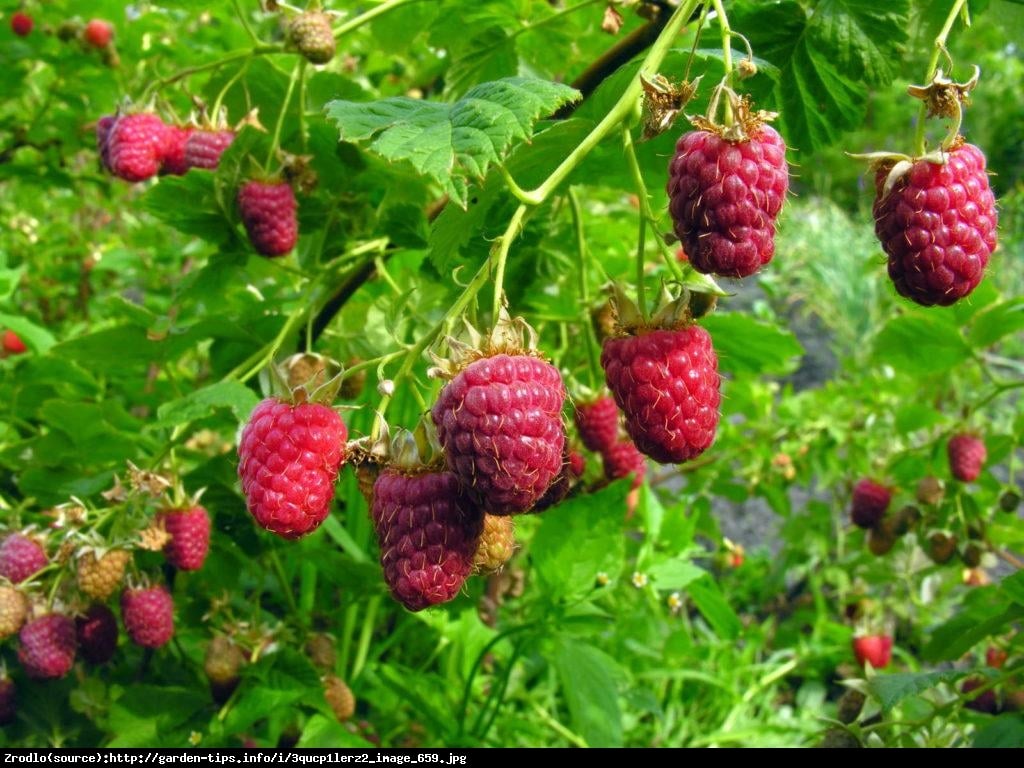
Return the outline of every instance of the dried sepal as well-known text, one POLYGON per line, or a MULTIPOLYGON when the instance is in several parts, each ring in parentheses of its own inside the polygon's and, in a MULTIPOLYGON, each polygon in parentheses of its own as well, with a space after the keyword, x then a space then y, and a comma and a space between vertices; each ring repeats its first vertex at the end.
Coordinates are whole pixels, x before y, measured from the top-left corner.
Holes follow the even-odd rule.
POLYGON ((925 102, 928 117, 954 118, 959 119, 962 107, 970 104, 970 93, 977 85, 980 75, 980 68, 975 64, 972 77, 963 83, 957 83, 947 76, 941 68, 937 69, 930 83, 926 85, 911 85, 906 89, 909 95, 925 102))
POLYGON ((641 141, 645 141, 656 137, 670 128, 679 114, 692 99, 696 93, 700 77, 691 82, 686 81, 676 84, 658 73, 650 81, 641 73, 641 82, 643 89, 642 116, 642 129, 641 141))
POLYGON ((748 95, 739 96, 730 88, 723 83, 717 86, 711 99, 707 114, 703 116, 694 116, 689 118, 692 125, 698 129, 713 133, 732 144, 749 141, 752 136, 756 136, 761 126, 777 118, 779 113, 763 110, 754 110, 753 105, 748 95), (729 103, 733 116, 733 122, 728 125, 719 124, 715 117, 723 94, 729 103))
POLYGON ((428 371, 429 377, 450 379, 477 360, 500 354, 517 355, 527 355, 544 358, 538 350, 538 335, 523 317, 511 317, 506 309, 502 306, 497 321, 489 334, 483 335, 464 318, 464 329, 465 341, 448 335, 442 343, 442 347, 447 347, 447 355, 432 350, 430 354, 435 364, 428 371))

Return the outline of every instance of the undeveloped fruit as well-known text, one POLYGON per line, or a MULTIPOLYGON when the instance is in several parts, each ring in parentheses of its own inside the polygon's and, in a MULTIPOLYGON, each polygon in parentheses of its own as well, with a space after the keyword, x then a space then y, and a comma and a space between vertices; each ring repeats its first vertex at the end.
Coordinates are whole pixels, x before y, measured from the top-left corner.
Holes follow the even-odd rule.
POLYGON ((305 650, 312 663, 320 670, 326 672, 333 671, 336 665, 336 651, 334 639, 329 635, 321 633, 314 633, 307 639, 305 650))
POLYGON ((887 510, 891 500, 891 492, 889 488, 869 479, 860 479, 854 487, 851 502, 851 518, 853 523, 861 528, 870 529, 879 523, 887 510))
POLYGON ((343 722, 351 718, 355 712, 356 704, 355 698, 351 690, 341 678, 329 674, 323 681, 325 699, 339 722, 343 722))
POLYGON ((288 26, 287 35, 289 44, 311 63, 318 64, 326 64, 334 57, 336 50, 336 43, 332 29, 330 16, 320 11, 307 11, 295 17, 288 26))
POLYGON ((86 613, 76 618, 76 634, 79 650, 86 661, 92 664, 104 664, 112 658, 117 648, 118 628, 116 619, 112 611, 105 604, 97 603, 90 606, 86 613))
POLYGON ((27 597, 18 588, 8 585, 0 585, 0 640, 10 637, 19 631, 24 624, 28 614, 29 605, 27 597))
POLYGON ((247 660, 241 648, 229 638, 219 634, 211 640, 207 648, 204 660, 204 671, 209 681, 212 695, 216 702, 225 702, 240 682, 240 672, 247 660))
POLYGON ((95 551, 88 551, 77 560, 77 582, 80 590, 89 597, 99 601, 106 601, 122 583, 125 569, 132 556, 127 550, 115 549, 108 551, 98 558, 95 551))
POLYGON ((941 503, 944 496, 944 486, 941 480, 932 476, 928 476, 921 479, 918 483, 916 491, 917 500, 921 503, 936 506, 941 503))
POLYGON ((514 524, 511 517, 490 515, 484 515, 483 530, 473 563, 473 572, 485 574, 492 574, 501 570, 514 554, 515 546, 514 524))
POLYGON ((928 555, 936 564, 946 564, 956 554, 957 548, 957 541, 955 537, 952 537, 940 532, 936 532, 931 535, 928 540, 928 545, 926 549, 928 555))

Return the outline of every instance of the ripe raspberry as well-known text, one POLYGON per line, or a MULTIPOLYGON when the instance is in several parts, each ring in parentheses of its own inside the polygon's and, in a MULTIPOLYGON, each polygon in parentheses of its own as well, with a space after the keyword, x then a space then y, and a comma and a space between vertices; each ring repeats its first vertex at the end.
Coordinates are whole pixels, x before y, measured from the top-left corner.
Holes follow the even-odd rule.
POLYGON ((107 47, 110 43, 113 36, 114 30, 113 25, 106 21, 98 19, 92 19, 86 24, 83 34, 83 39, 89 44, 96 48, 102 49, 107 47))
POLYGON ((347 438, 347 429, 338 413, 323 405, 312 403, 293 405, 270 397, 260 403, 253 412, 242 434, 239 446, 239 474, 250 512, 260 526, 284 538, 295 539, 314 531, 327 516, 334 496, 334 484, 340 467, 344 460, 344 445, 347 438))
MULTIPOLYGON (((989 714, 997 714, 1000 708, 998 695, 993 689, 989 688, 965 703, 964 706, 969 709, 982 713, 989 714)), ((965 695, 969 694, 981 687, 987 682, 984 678, 974 677, 964 681, 961 686, 961 693, 965 695)))
POLYGON ((27 347, 20 337, 13 331, 8 329, 3 332, 2 344, 3 352, 7 355, 23 354, 27 351, 27 347))
POLYGON ((171 536, 170 540, 164 547, 163 552, 168 562, 180 570, 189 571, 200 570, 209 551, 211 524, 207 511, 199 505, 179 510, 163 510, 157 518, 163 523, 165 531, 171 536))
POLYGON ((99 665, 108 662, 116 651, 119 632, 116 619, 112 611, 102 603, 92 604, 84 615, 76 617, 76 630, 79 649, 83 658, 89 663, 99 665))
POLYGON ((604 395, 593 401, 576 404, 575 421, 580 438, 584 445, 588 450, 600 453, 614 445, 618 439, 619 411, 612 397, 604 395))
POLYGON ((74 620, 66 616, 52 613, 30 621, 22 628, 19 635, 20 647, 18 651, 18 658, 29 677, 44 679, 61 678, 73 667, 76 650, 76 633, 74 620))
POLYGON ((328 62, 334 57, 336 50, 336 45, 329 16, 321 12, 307 11, 297 16, 288 26, 287 37, 289 44, 311 63, 318 64, 324 64, 328 62))
POLYGON ((323 681, 325 698, 339 722, 343 722, 351 718, 355 711, 356 703, 354 695, 344 681, 333 675, 328 675, 323 681))
POLYGON ((20 630, 27 618, 29 605, 27 597, 18 589, 9 585, 0 585, 0 640, 12 636, 20 630))
POLYGON ((24 37, 30 34, 34 27, 34 21, 32 17, 25 13, 19 11, 12 14, 10 22, 12 31, 18 36, 24 37))
POLYGON ((19 533, 13 533, 6 537, 0 545, 0 575, 17 584, 24 581, 46 566, 48 561, 42 546, 33 539, 19 533))
POLYGON ((891 493, 890 489, 869 479, 861 479, 856 484, 853 490, 851 505, 851 519, 854 524, 865 529, 873 528, 881 521, 891 501, 891 493))
POLYGON ((237 196, 240 213, 251 243, 257 252, 264 256, 273 257, 284 255, 294 248, 298 235, 298 224, 296 214, 296 201, 291 187, 285 182, 271 182, 249 181, 241 186, 237 196))
POLYGON ((702 327, 690 325, 678 330, 661 329, 605 340, 601 358, 608 386, 626 417, 626 429, 639 451, 661 463, 680 463, 699 455, 713 443, 718 422, 720 398, 717 360, 710 335, 702 327))
POLYGON ((112 171, 110 164, 110 147, 109 145, 110 135, 118 118, 111 115, 105 115, 98 120, 95 127, 97 149, 102 167, 108 171, 112 171))
POLYGON ((485 514, 483 520, 483 530, 473 562, 473 573, 491 574, 499 572, 510 559, 514 553, 515 547, 514 525, 511 517, 485 514))
POLYGON ((471 363, 446 384, 432 410, 433 420, 446 453, 448 466, 478 504, 493 514, 510 514, 527 511, 537 503, 561 471, 565 437, 561 414, 565 391, 559 370, 536 356, 498 354, 471 363))
POLYGON ((122 593, 121 602, 122 619, 129 635, 136 644, 149 648, 158 648, 167 643, 174 634, 173 600, 169 592, 160 586, 146 588, 128 589, 122 593))
POLYGON ((160 170, 161 175, 184 175, 190 168, 186 159, 185 149, 188 138, 195 131, 191 127, 168 125, 165 151, 162 166, 160 170))
POLYGON ((884 190, 889 170, 883 166, 876 175, 877 194, 874 205, 875 231, 888 257, 888 273, 900 294, 924 306, 952 304, 970 293, 980 283, 990 255, 996 246, 997 211, 986 172, 986 157, 976 146, 965 144, 945 155, 945 165, 919 160, 895 182, 887 195, 884 190))
POLYGON ((646 471, 646 460, 631 440, 623 440, 614 444, 603 453, 604 472, 609 481, 633 475, 631 489, 639 488, 643 481, 646 471))
POLYGON ((586 460, 583 455, 576 451, 569 451, 568 465, 569 471, 573 478, 577 479, 583 476, 586 466, 586 460))
POLYGON ((880 669, 886 667, 890 663, 893 641, 891 636, 885 635, 866 635, 853 638, 852 644, 855 656, 859 664, 870 663, 873 668, 880 669))
POLYGON ((220 158, 223 153, 235 139, 235 133, 230 130, 195 130, 187 138, 184 149, 184 160, 187 167, 213 170, 218 167, 220 158))
POLYGON ((7 725, 13 722, 16 717, 16 688, 14 682, 5 675, 0 678, 0 726, 7 725))
POLYGON ((108 155, 111 172, 116 176, 130 182, 144 181, 154 176, 159 172, 166 152, 168 137, 168 128, 157 115, 148 112, 121 116, 113 126, 108 137, 108 155))
POLYGON ((334 640, 328 635, 321 633, 317 633, 310 636, 306 643, 305 650, 307 655, 315 666, 322 671, 329 672, 334 670, 336 663, 336 652, 334 640))
POLYGON ((960 433, 954 436, 948 441, 947 450, 951 474, 958 480, 965 482, 971 482, 977 479, 980 474, 987 457, 986 447, 982 441, 973 435, 960 433))
POLYGON ((374 485, 372 515, 380 549, 385 579, 395 598, 412 612, 449 601, 455 597, 470 574, 483 524, 483 514, 462 492, 455 475, 448 471, 422 471, 409 475, 390 467, 382 471, 374 485))
POLYGON ((125 569, 131 558, 131 554, 125 550, 115 549, 107 552, 98 560, 94 552, 86 552, 77 562, 77 580, 80 590, 89 597, 99 601, 106 601, 120 585, 123 579, 125 569))
POLYGON ((767 124, 749 130, 749 139, 737 142, 728 140, 711 131, 698 130, 685 133, 677 142, 675 155, 670 163, 667 190, 674 229, 692 266, 699 272, 731 277, 745 277, 753 274, 772 259, 774 252, 775 222, 788 189, 788 170, 785 158, 785 144, 779 134, 767 124))
POLYGON ((207 647, 204 662, 204 670, 209 681, 213 698, 219 702, 226 701, 240 682, 240 672, 247 660, 241 648, 226 636, 218 635, 213 638, 207 647))

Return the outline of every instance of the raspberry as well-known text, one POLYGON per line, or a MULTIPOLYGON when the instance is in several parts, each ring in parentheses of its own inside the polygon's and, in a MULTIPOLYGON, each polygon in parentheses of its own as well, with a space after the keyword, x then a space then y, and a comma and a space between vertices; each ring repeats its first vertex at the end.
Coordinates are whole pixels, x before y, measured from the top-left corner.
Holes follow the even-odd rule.
POLYGON ((853 523, 859 527, 869 529, 877 525, 882 519, 891 501, 891 493, 890 489, 869 479, 861 479, 856 484, 853 490, 851 505, 851 518, 853 523))
MULTIPOLYGON (((989 688, 963 704, 967 708, 984 714, 997 714, 999 710, 999 700, 996 691, 989 688)), ((987 679, 979 677, 973 677, 964 681, 961 686, 961 693, 966 696, 986 684, 987 679)))
POLYGON ((24 581, 46 566, 48 561, 42 546, 34 540, 20 533, 15 533, 6 537, 0 545, 0 575, 17 584, 24 581))
POLYGON ((18 36, 24 37, 30 34, 34 27, 34 21, 31 16, 23 12, 18 11, 12 14, 10 22, 12 31, 18 36))
POLYGON ((888 273, 900 294, 924 306, 952 304, 970 293, 980 283, 990 255, 996 246, 997 211, 986 172, 986 157, 976 146, 965 144, 945 155, 947 161, 942 165, 919 159, 885 194, 888 171, 884 166, 876 175, 877 192, 873 210, 876 234, 888 256, 888 273))
POLYGON ((7 725, 13 722, 16 717, 16 687, 13 681, 5 674, 0 679, 0 726, 7 725))
POLYGON ((511 558, 514 553, 515 547, 514 525, 511 517, 485 514, 483 520, 483 529, 477 550, 474 556, 473 569, 475 573, 492 574, 500 571, 511 558))
POLYGON ((66 616, 51 613, 31 621, 24 625, 19 634, 20 647, 18 651, 18 658, 29 677, 44 679, 61 678, 73 667, 76 650, 76 633, 74 620, 66 616))
POLYGON ((107 47, 110 43, 113 36, 114 30, 113 25, 104 20, 96 19, 92 19, 86 24, 83 34, 83 38, 86 42, 94 47, 102 49, 107 47))
POLYGON ((223 153, 234 141, 235 133, 230 130, 194 130, 187 138, 184 149, 184 160, 188 168, 198 168, 213 170, 218 167, 220 158, 223 153))
POLYGON ((949 536, 941 532, 935 532, 929 537, 926 552, 930 559, 937 564, 944 564, 950 561, 957 551, 957 541, 956 537, 949 536))
POLYGON ((241 669, 247 661, 245 655, 239 646, 226 636, 218 635, 213 638, 207 647, 204 662, 204 671, 209 681, 213 698, 219 702, 226 701, 239 683, 241 669))
POLYGON ((293 405, 270 397, 260 403, 253 412, 242 434, 239 446, 239 474, 250 512, 260 526, 284 538, 295 539, 314 531, 327 516, 334 496, 334 485, 338 471, 345 458, 344 452, 347 430, 340 416, 332 409, 316 403, 293 405))
POLYGON ((536 356, 498 354, 471 363, 446 384, 432 410, 432 417, 445 450, 448 466, 476 502, 492 514, 509 514, 527 511, 537 503, 561 471, 565 437, 561 414, 565 391, 559 370, 536 356))
POLYGON ((167 643, 174 634, 173 600, 169 592, 160 586, 146 588, 128 589, 122 593, 121 606, 122 618, 129 636, 136 644, 148 648, 158 648, 167 643))
POLYGON ((78 645, 84 659, 91 664, 103 664, 109 661, 116 651, 118 638, 118 626, 113 612, 104 604, 97 603, 90 606, 86 613, 75 620, 78 645))
POLYGON ((570 451, 569 453, 568 464, 569 470, 573 478, 576 479, 580 478, 584 474, 586 466, 586 460, 583 455, 576 451, 570 451))
POLYGON ((355 698, 348 686, 341 678, 329 674, 323 681, 325 699, 339 722, 343 722, 351 718, 355 711, 356 703, 355 698))
POLYGON ((21 629, 27 617, 29 606, 27 597, 18 589, 9 585, 0 585, 0 640, 12 636, 21 629))
POLYGON ((139 113, 120 117, 113 126, 108 137, 108 156, 111 172, 116 176, 130 182, 144 181, 156 175, 160 170, 166 151, 169 129, 157 115, 149 113, 139 113))
POLYGON ((95 127, 97 149, 102 167, 108 171, 112 171, 110 164, 110 149, 109 145, 110 135, 118 118, 111 115, 105 115, 98 120, 95 127))
POLYGON ((211 524, 207 511, 199 505, 189 508, 174 510, 164 510, 158 516, 170 538, 163 551, 168 562, 180 570, 188 571, 199 570, 202 566, 209 551, 211 524))
POLYGON ((472 571, 473 562, 482 528, 483 515, 463 493, 455 475, 449 471, 422 471, 408 475, 389 467, 381 472, 374 485, 372 516, 380 548, 385 580, 395 598, 412 612, 449 601, 455 597, 472 571))
POLYGON ((699 272, 731 277, 745 277, 753 274, 772 259, 774 252, 775 222, 788 189, 788 170, 785 158, 785 143, 771 126, 760 125, 751 129, 747 140, 733 142, 711 131, 698 130, 685 133, 677 142, 675 155, 670 163, 667 190, 674 229, 692 266, 699 272))
POLYGON ((318 64, 324 64, 328 62, 334 57, 336 50, 336 44, 331 25, 331 18, 325 13, 314 11, 307 11, 299 15, 288 24, 287 37, 289 44, 311 63, 318 64))
POLYGON ((4 331, 2 339, 2 348, 5 355, 14 355, 26 353, 27 349, 25 344, 22 340, 14 331, 8 329, 4 331))
POLYGON ((89 597, 99 601, 103 601, 109 598, 122 582, 126 566, 131 559, 131 554, 124 550, 115 549, 107 552, 98 560, 94 552, 87 552, 77 561, 77 579, 80 590, 89 597))
POLYGON ((336 655, 335 642, 329 635, 318 633, 310 636, 307 641, 305 647, 306 654, 317 668, 326 672, 333 671, 336 664, 336 655))
POLYGON ((603 452, 604 476, 610 480, 633 476, 631 487, 633 489, 639 488, 643 481, 646 471, 646 464, 644 456, 631 440, 621 440, 603 452))
POLYGON ((965 482, 971 482, 977 479, 980 474, 987 457, 986 447, 982 441, 973 435, 960 433, 954 436, 948 441, 947 450, 951 474, 958 480, 965 482))
POLYGON ((661 329, 605 340, 601 360, 609 388, 626 417, 626 430, 640 451, 660 463, 680 463, 699 455, 713 443, 718 422, 720 398, 717 360, 710 335, 702 327, 691 325, 678 330, 661 329))
POLYGON ((880 669, 886 667, 890 662, 893 641, 891 636, 885 635, 866 635, 853 638, 852 644, 855 656, 859 664, 870 663, 873 668, 880 669))
POLYGON ((161 175, 184 175, 190 168, 186 159, 185 151, 187 140, 195 129, 188 127, 169 125, 167 131, 166 146, 162 166, 160 170, 161 175))
POLYGON ((584 445, 588 450, 600 453, 614 445, 618 439, 619 411, 612 397, 604 395, 590 402, 576 404, 575 421, 580 438, 584 445))
POLYGON ((298 224, 296 216, 296 201, 291 187, 286 182, 271 182, 249 181, 240 187, 237 197, 241 217, 251 243, 257 252, 264 256, 273 257, 284 255, 294 248, 298 235, 298 224))

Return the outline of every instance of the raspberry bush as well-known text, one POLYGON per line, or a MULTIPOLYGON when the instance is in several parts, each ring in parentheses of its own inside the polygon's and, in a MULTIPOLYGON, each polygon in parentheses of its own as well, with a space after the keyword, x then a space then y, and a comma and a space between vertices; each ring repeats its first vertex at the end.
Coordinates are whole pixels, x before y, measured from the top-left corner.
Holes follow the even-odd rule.
POLYGON ((1024 745, 1021 494, 1024 297, 1021 110, 1011 95, 1024 73, 1013 32, 1021 14, 1012 3, 675 0, 592 2, 469 0, 211 4, 27 1, 2 10, 3 117, 0 121, 0 740, 2 746, 877 746, 1024 745))

